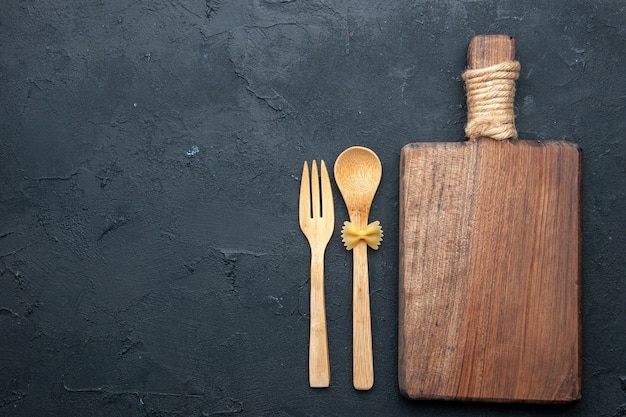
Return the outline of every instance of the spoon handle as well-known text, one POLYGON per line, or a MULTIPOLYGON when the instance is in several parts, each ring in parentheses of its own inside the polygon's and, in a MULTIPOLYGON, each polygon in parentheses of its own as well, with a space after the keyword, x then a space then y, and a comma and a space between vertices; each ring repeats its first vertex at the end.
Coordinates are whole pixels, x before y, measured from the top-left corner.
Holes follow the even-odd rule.
POLYGON ((372 341, 369 289, 368 274, 367 245, 365 241, 361 240, 353 250, 353 384, 355 389, 360 390, 368 390, 372 388, 374 380, 372 341))

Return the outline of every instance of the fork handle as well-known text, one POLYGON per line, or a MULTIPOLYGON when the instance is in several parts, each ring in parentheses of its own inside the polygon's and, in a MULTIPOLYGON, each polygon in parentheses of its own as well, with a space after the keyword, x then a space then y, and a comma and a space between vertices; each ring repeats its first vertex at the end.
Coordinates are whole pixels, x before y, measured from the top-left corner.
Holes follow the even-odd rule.
POLYGON ((309 357, 309 382, 311 387, 318 388, 328 387, 330 382, 330 371, 328 347, 324 290, 324 251, 312 251, 311 256, 311 281, 310 304, 310 334, 309 357))
POLYGON ((365 241, 361 240, 353 249, 353 384, 355 389, 360 390, 368 390, 372 388, 374 381, 372 338, 368 274, 367 245, 365 241))

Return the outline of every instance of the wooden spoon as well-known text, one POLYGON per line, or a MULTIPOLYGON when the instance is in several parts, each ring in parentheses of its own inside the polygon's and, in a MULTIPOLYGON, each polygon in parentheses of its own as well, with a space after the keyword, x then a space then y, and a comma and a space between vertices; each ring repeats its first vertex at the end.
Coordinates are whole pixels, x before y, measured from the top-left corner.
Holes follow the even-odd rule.
MULTIPOLYGON (((375 153, 367 148, 355 146, 347 149, 339 155, 334 166, 334 172, 335 180, 347 207, 351 223, 363 230, 367 225, 370 208, 382 176, 382 167, 379 159, 375 153)), ((353 385, 358 390, 369 390, 373 385, 374 379, 370 306, 368 277, 367 244, 362 239, 353 249, 353 385)))

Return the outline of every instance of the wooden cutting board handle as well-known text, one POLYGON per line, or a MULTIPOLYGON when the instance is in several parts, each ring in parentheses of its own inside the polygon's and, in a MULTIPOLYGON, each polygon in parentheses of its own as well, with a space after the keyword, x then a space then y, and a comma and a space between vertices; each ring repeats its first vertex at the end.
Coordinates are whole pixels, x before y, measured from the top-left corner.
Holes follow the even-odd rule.
POLYGON ((500 141, 511 139, 517 139, 517 132, 515 125, 514 105, 515 83, 519 75, 520 64, 515 61, 515 42, 512 37, 505 35, 484 35, 473 38, 468 48, 468 68, 464 75, 468 114, 468 120, 465 130, 466 135, 470 140, 484 138, 488 138, 500 141))
POLYGON ((514 60, 515 56, 515 39, 507 35, 481 35, 473 38, 469 45, 467 58, 468 68, 473 69, 483 68, 498 64, 507 61, 514 60))

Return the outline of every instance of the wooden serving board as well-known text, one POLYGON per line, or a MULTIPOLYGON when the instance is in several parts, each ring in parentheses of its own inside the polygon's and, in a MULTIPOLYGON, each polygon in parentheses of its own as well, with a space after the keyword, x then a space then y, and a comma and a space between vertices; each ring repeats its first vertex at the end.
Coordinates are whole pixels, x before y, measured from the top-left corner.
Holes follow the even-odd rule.
MULTIPOLYGON (((463 142, 417 143, 407 145, 401 152, 400 185, 399 358, 399 384, 401 392, 409 398, 509 402, 570 402, 581 397, 581 325, 580 310, 581 258, 581 207, 582 153, 578 146, 569 142, 508 140, 500 141, 482 138, 463 142)), ((478 37, 472 42, 479 42, 496 61, 503 57, 489 52, 490 45, 502 44, 502 37, 478 37)), ((514 41, 506 36, 509 41, 514 56, 514 41)))

